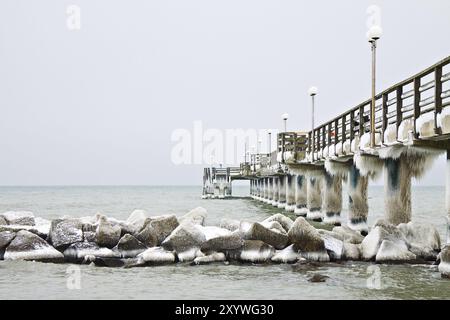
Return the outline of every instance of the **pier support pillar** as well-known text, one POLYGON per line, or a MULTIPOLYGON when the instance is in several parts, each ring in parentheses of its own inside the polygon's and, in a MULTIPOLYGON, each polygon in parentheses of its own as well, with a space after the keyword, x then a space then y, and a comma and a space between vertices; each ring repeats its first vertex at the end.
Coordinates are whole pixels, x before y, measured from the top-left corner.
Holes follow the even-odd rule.
POLYGON ((349 201, 348 224, 349 227, 354 230, 359 231, 363 234, 367 234, 368 232, 367 218, 368 214, 367 189, 368 189, 368 176, 362 176, 359 169, 353 164, 350 168, 348 177, 348 196, 349 201))
POLYGON ((272 204, 273 200, 273 192, 274 194, 273 187, 273 177, 266 178, 268 179, 268 199, 267 203, 270 204, 272 204))
POLYGON ((278 180, 279 194, 278 204, 278 208, 283 209, 285 208, 286 204, 286 175, 282 175, 284 176, 279 176, 278 180))
POLYGON ((296 175, 295 178, 296 182, 295 195, 295 200, 296 206, 294 211, 296 215, 301 216, 306 216, 307 214, 307 183, 307 179, 305 175, 296 175))
POLYGON ((446 199, 447 227, 446 234, 447 232, 446 240, 446 244, 450 246, 450 150, 447 151, 446 172, 446 199))
POLYGON ((324 222, 328 224, 336 225, 341 225, 341 221, 340 216, 342 208, 342 178, 339 176, 335 176, 331 175, 327 172, 325 172, 324 176, 323 199, 322 210, 324 214, 324 222))
POLYGON ((257 188, 256 199, 259 200, 260 200, 261 192, 261 179, 257 179, 256 182, 257 188))
POLYGON ((273 177, 273 197, 272 206, 277 207, 278 207, 279 193, 279 188, 278 183, 279 177, 273 177))
POLYGON ((295 200, 296 177, 295 175, 289 174, 287 175, 286 176, 286 206, 285 210, 289 212, 294 212, 296 203, 295 200))
POLYGON ((321 177, 315 176, 309 176, 307 179, 307 219, 315 221, 322 221, 323 215, 321 210, 322 204, 321 189, 322 181, 321 177))
POLYGON ((384 187, 385 209, 385 217, 387 221, 395 225, 402 223, 407 223, 411 221, 411 175, 406 158, 403 156, 397 159, 393 159, 389 158, 385 160, 384 169, 384 173, 385 183, 384 187))

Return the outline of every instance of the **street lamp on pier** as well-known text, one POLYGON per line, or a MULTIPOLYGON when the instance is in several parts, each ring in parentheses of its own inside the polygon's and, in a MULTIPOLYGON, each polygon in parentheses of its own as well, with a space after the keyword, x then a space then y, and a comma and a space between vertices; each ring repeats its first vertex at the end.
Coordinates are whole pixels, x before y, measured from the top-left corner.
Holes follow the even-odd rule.
POLYGON ((370 116, 371 121, 370 126, 371 130, 370 143, 372 148, 374 148, 376 143, 375 134, 375 113, 376 79, 376 56, 377 40, 381 39, 382 33, 382 28, 377 25, 373 25, 369 30, 367 34, 368 41, 371 43, 372 59, 372 91, 371 114, 371 118, 370 116))
POLYGON ((318 88, 314 86, 313 86, 309 88, 308 93, 311 97, 312 101, 311 124, 312 131, 311 134, 311 161, 314 161, 314 149, 315 135, 314 131, 315 125, 314 121, 315 111, 315 97, 318 93, 318 88))

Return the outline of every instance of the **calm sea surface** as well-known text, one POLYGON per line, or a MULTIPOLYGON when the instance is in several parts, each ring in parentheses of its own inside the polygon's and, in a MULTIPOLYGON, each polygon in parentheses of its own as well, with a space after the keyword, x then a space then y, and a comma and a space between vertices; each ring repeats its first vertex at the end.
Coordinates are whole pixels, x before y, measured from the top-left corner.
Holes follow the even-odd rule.
MULTIPOLYGON (((223 299, 411 299, 450 298, 450 281, 442 279, 434 266, 379 265, 373 270, 371 264, 361 263, 325 264, 305 267, 293 265, 232 265, 216 264, 204 266, 191 266, 187 264, 127 269, 81 266, 81 289, 68 289, 67 265, 48 264, 29 262, 10 262, 0 261, 0 299, 223 299), (316 273, 330 277, 323 283, 311 283, 307 280, 316 273)), ((11 210, 32 210, 35 215, 50 219, 66 215, 77 217, 91 215, 100 212, 119 219, 126 219, 134 209, 146 209, 150 215, 172 214, 181 215, 198 206, 204 206, 208 211, 207 225, 219 224, 221 218, 244 219, 259 221, 273 214, 282 211, 247 198, 249 187, 234 187, 233 192, 237 198, 226 200, 200 200, 200 187, 0 187, 0 212, 11 210)), ((445 190, 440 187, 414 187, 413 192, 413 221, 430 222, 438 228, 441 238, 445 240, 445 212, 444 208, 445 190)), ((383 215, 383 187, 373 187, 369 189, 370 224, 383 215)), ((344 208, 344 220, 347 214, 344 208)))

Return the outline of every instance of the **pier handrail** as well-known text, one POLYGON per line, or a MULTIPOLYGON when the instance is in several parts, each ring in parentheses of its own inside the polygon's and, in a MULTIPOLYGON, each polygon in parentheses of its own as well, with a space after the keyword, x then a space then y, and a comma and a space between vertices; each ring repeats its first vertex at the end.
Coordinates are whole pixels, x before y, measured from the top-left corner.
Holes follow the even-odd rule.
MULTIPOLYGON (((384 133, 388 126, 395 124, 397 131, 396 136, 398 140, 398 129, 402 121, 408 119, 414 119, 414 128, 413 132, 415 139, 419 138, 418 130, 415 120, 428 113, 433 112, 435 134, 439 134, 437 115, 441 112, 443 108, 450 105, 450 88, 443 91, 443 84, 450 80, 450 70, 444 73, 444 68, 450 69, 450 56, 405 80, 394 85, 376 95, 375 111, 376 109, 375 125, 376 131, 381 135, 380 140, 384 144, 384 133)), ((313 142, 315 153, 325 148, 348 140, 352 141, 357 136, 361 137, 365 133, 370 132, 370 115, 371 99, 368 99, 355 107, 333 119, 319 126, 314 129, 314 139, 312 139, 312 131, 308 131, 308 151, 312 151, 311 144, 313 142)))

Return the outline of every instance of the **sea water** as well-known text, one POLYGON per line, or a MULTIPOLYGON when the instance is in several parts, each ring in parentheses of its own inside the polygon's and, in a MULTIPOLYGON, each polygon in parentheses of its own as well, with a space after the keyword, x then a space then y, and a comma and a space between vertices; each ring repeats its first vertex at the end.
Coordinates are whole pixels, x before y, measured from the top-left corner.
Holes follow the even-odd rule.
MULTIPOLYGON (((85 265, 51 264, 17 261, 0 261, 0 299, 316 299, 425 299, 450 297, 450 281, 441 278, 436 266, 426 265, 375 265, 370 263, 354 262, 302 265, 281 265, 217 264, 197 266, 186 264, 125 269, 97 267, 85 265), (307 281, 315 274, 320 274, 328 277, 325 282, 313 283, 307 281)), ((222 218, 259 221, 283 210, 255 201, 248 197, 249 187, 237 186, 232 190, 235 198, 223 200, 200 200, 201 187, 155 187, 140 186, 94 187, 59 187, 0 187, 0 212, 11 210, 28 210, 41 217, 51 219, 63 216, 82 217, 100 212, 109 216, 125 220, 134 209, 146 209, 150 215, 175 214, 179 216, 198 206, 208 209, 207 225, 218 225, 222 218)), ((445 240, 445 189, 441 187, 413 187, 412 198, 413 221, 433 223, 441 234, 441 240, 445 240)), ((382 187, 369 187, 369 225, 382 216, 384 208, 382 187)), ((346 197, 344 197, 343 221, 346 219, 346 197)))

